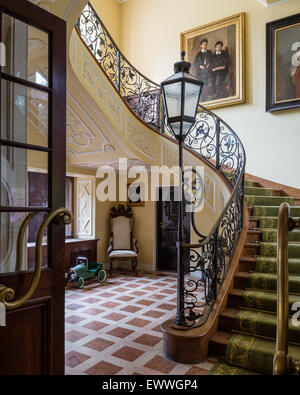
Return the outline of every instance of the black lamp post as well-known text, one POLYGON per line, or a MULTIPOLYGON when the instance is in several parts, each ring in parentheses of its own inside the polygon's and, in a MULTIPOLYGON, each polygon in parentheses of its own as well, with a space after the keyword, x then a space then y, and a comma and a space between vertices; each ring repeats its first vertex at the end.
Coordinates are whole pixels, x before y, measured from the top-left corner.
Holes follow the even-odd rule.
POLYGON ((184 299, 184 269, 181 243, 183 242, 183 235, 184 195, 183 191, 184 175, 182 170, 183 162, 183 143, 190 130, 195 123, 198 105, 203 85, 203 83, 189 73, 191 63, 184 61, 185 52, 181 52, 182 60, 174 64, 174 74, 161 83, 167 116, 167 122, 179 145, 179 165, 181 173, 181 186, 180 191, 181 197, 179 207, 178 236, 177 247, 177 282, 178 286, 177 295, 177 312, 175 324, 179 326, 185 326, 184 299))

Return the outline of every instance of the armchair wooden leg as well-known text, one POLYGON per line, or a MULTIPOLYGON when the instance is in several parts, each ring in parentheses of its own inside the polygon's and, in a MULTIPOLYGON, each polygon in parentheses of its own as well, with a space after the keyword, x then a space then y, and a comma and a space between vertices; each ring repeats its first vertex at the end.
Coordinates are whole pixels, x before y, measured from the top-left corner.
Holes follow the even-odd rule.
POLYGON ((137 274, 137 267, 138 263, 137 258, 136 258, 132 260, 132 267, 133 271, 135 274, 136 276, 137 274))
POLYGON ((109 258, 109 262, 110 266, 109 269, 110 277, 112 275, 112 271, 113 267, 112 263, 113 259, 111 258, 109 258))

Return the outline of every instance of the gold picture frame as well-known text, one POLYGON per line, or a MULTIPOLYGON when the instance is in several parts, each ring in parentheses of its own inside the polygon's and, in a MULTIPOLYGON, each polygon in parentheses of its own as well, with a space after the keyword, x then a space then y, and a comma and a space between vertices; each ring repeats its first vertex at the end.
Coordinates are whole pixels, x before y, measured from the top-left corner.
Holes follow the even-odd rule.
POLYGON ((183 32, 180 34, 181 50, 185 51, 186 55, 186 60, 191 63, 191 73, 204 82, 203 90, 200 99, 200 104, 209 109, 217 108, 244 103, 246 99, 245 80, 245 12, 183 32))

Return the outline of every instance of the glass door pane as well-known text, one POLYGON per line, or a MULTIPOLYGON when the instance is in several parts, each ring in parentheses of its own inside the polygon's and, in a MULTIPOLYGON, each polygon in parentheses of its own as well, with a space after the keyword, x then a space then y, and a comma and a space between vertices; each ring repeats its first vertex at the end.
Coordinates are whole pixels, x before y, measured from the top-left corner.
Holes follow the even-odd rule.
POLYGON ((2 72, 36 83, 43 86, 49 86, 49 71, 48 67, 49 59, 49 41, 48 34, 25 23, 3 12, 2 17, 2 41, 6 47, 6 66, 2 68, 2 72))

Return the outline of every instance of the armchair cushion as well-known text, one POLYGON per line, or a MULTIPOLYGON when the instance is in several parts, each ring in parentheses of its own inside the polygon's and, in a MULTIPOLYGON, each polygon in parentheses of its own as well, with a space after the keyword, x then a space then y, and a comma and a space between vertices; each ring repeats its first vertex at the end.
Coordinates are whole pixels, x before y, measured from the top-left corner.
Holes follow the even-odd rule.
POLYGON ((127 218, 123 216, 112 218, 113 246, 114 250, 121 250, 130 249, 131 247, 131 237, 132 223, 132 219, 127 218))
POLYGON ((137 253, 133 251, 129 250, 113 250, 109 255, 110 258, 117 258, 125 257, 132 258, 137 257, 137 253))

